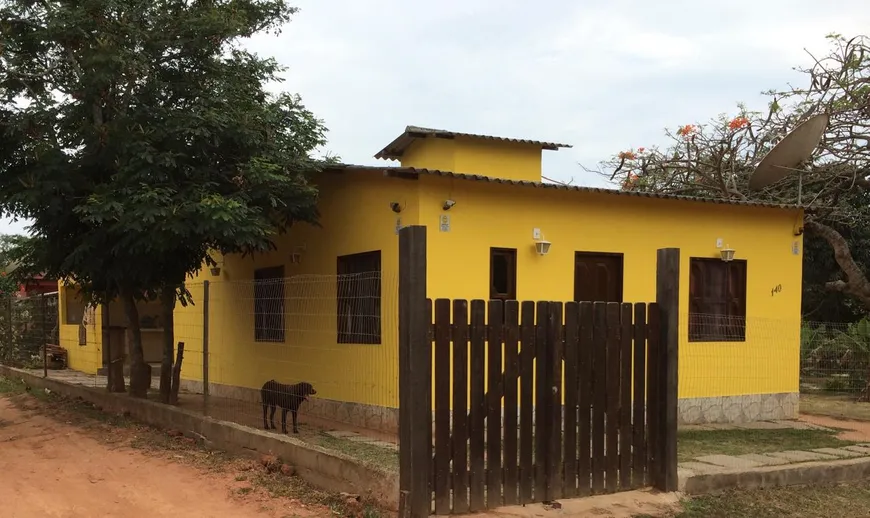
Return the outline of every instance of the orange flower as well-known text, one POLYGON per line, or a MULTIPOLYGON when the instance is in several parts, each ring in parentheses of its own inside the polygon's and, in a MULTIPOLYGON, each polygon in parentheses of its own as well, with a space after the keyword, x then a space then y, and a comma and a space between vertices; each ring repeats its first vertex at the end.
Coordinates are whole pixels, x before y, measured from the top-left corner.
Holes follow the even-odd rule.
POLYGON ((729 129, 733 130, 737 130, 742 128, 748 126, 750 123, 749 119, 745 117, 739 116, 730 121, 729 125, 729 129))
POLYGON ((645 151, 645 147, 639 147, 637 151, 640 153, 643 153, 645 151))
POLYGON ((687 137, 692 133, 694 132, 696 128, 695 126, 691 124, 687 124, 687 125, 681 127, 677 130, 677 134, 681 136, 687 137))
POLYGON ((629 150, 629 151, 620 152, 617 157, 622 160, 632 160, 636 159, 636 155, 633 151, 629 150))

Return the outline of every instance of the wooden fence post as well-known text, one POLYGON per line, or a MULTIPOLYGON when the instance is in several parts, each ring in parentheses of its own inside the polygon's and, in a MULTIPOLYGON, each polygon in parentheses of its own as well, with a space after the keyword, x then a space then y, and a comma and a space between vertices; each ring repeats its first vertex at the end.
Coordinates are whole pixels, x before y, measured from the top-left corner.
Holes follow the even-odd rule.
POLYGON ((43 371, 43 377, 48 378, 47 357, 47 343, 48 339, 47 328, 47 310, 46 297, 43 292, 40 296, 41 317, 42 337, 42 349, 43 371))
POLYGON ((204 280, 203 285, 203 303, 202 307, 203 311, 202 353, 203 410, 203 416, 209 416, 209 312, 210 280, 204 280))
POLYGON ((676 491, 678 487, 677 466, 678 373, 679 304, 680 251, 677 247, 657 250, 657 273, 656 302, 660 309, 661 321, 661 355, 658 362, 660 387, 658 393, 663 411, 660 419, 658 463, 659 473, 653 474, 653 484, 662 491, 676 491))
POLYGON ((431 344, 428 338, 428 328, 430 316, 426 314, 426 226, 406 226, 399 231, 399 427, 400 449, 400 517, 421 518, 429 516, 431 509, 431 497, 428 481, 432 471, 431 458, 431 429, 432 425, 431 382, 431 344))

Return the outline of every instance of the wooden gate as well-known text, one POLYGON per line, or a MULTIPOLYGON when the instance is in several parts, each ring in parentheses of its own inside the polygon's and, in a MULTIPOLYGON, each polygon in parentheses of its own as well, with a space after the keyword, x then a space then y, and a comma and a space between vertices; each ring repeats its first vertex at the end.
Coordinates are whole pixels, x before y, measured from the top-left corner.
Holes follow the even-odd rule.
MULTIPOLYGON (((675 490, 676 454, 676 349, 663 324, 663 311, 659 304, 631 303, 474 300, 420 299, 417 305, 409 295, 426 293, 412 283, 408 266, 402 269, 405 288, 400 287, 400 469, 400 513, 404 516, 474 512, 495 507, 622 491, 651 485, 666 490, 675 490)), ((414 256, 414 236, 405 236, 400 245, 401 260, 414 256)), ((425 268, 417 268, 416 277, 425 279, 425 268)))

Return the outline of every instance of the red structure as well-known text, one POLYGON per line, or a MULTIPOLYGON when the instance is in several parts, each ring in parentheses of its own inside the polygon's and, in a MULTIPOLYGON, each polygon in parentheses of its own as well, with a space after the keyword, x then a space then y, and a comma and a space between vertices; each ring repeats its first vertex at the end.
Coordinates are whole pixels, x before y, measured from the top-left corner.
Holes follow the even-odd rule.
POLYGON ((18 294, 22 296, 30 294, 41 294, 55 292, 58 288, 57 280, 45 277, 41 274, 34 276, 23 283, 19 285, 18 294))

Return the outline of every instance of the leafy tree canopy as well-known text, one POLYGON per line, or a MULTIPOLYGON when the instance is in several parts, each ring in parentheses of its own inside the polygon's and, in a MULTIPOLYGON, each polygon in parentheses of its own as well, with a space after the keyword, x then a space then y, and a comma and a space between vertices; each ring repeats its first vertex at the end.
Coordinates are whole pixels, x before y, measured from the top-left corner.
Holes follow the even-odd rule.
MULTIPOLYGON (((274 237, 296 221, 316 222, 317 192, 307 179, 321 165, 311 155, 325 140, 325 126, 292 94, 269 95, 265 84, 280 80, 281 67, 242 48, 243 40, 258 33, 278 31, 296 10, 281 0, 8 0, 0 4, 0 212, 32 220, 33 243, 28 249, 28 261, 54 276, 74 279, 94 301, 122 297, 132 332, 132 378, 146 379, 134 299, 160 295, 170 315, 177 294, 185 300, 184 278, 209 259, 209 251, 253 253, 274 248, 274 237)), ((172 327, 167 326, 163 365, 171 365, 172 327)))
POLYGON ((33 220, 32 230, 44 245, 34 252, 52 273, 104 290, 115 284, 141 289, 165 282, 180 284, 184 274, 200 266, 210 250, 251 252, 270 248, 276 234, 295 221, 316 221, 316 191, 306 179, 318 167, 310 153, 325 141, 323 124, 291 94, 269 95, 263 85, 278 80, 282 69, 274 60, 261 58, 241 48, 242 40, 258 32, 278 30, 296 10, 279 0, 101 0, 47 1, 11 0, 0 9, 0 207, 5 213, 33 220))

